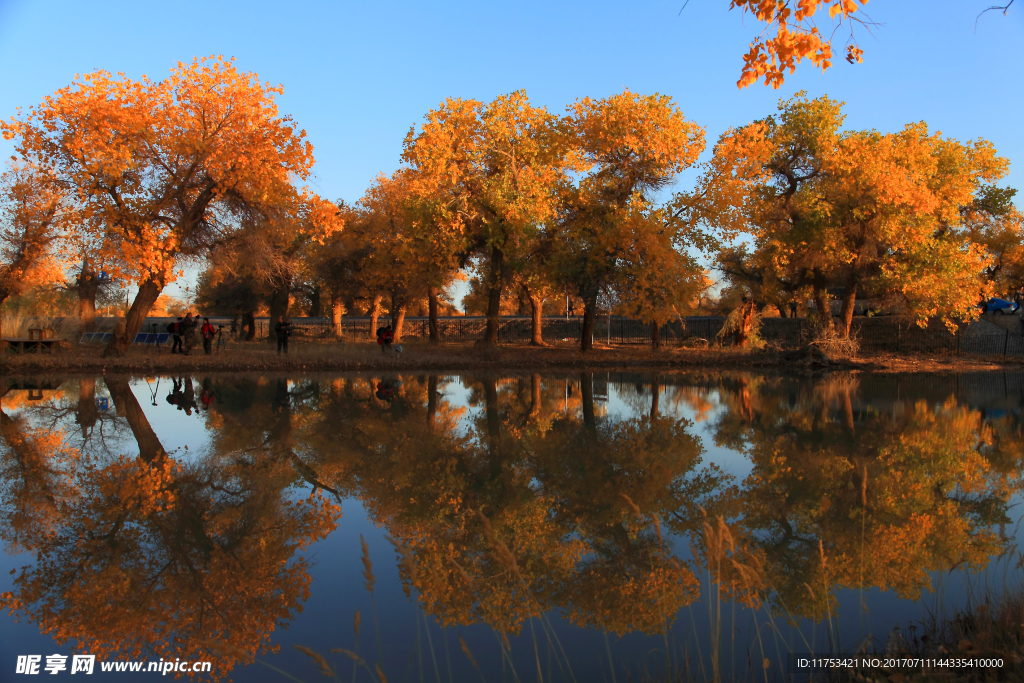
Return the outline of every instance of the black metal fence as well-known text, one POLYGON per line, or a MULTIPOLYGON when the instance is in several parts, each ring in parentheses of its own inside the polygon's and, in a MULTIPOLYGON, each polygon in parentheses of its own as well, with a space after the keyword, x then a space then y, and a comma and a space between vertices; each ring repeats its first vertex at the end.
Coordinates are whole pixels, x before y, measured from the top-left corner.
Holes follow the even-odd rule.
MULTIPOLYGON (((866 351, 886 351, 900 353, 914 352, 945 355, 982 355, 1012 357, 1024 357, 1024 336, 993 324, 980 323, 973 326, 960 325, 951 330, 939 320, 931 320, 924 328, 909 318, 885 317, 855 319, 851 328, 851 335, 859 340, 860 348, 866 351)), ((786 347, 795 347, 809 339, 812 332, 810 324, 806 319, 765 318, 762 322, 762 337, 786 347)))
MULTIPOLYGON (((937 319, 922 328, 910 319, 888 316, 856 318, 851 331, 864 351, 913 352, 946 355, 981 355, 1011 357, 1024 357, 1024 336, 991 324, 958 327, 951 331, 937 319)), ((668 346, 700 342, 714 343, 726 319, 719 316, 692 316, 663 323, 659 329, 661 342, 668 346)), ((594 342, 618 345, 645 345, 651 343, 652 324, 619 316, 600 316, 595 319, 593 334, 594 342)), ((761 330, 762 337, 786 349, 806 344, 812 335, 811 323, 805 318, 763 318, 761 330)), ((441 342, 470 342, 483 338, 486 326, 486 317, 439 317, 438 331, 441 342)), ((584 321, 581 316, 543 318, 542 335, 546 342, 579 342, 584 321)), ((506 316, 499 321, 498 338, 501 343, 528 343, 532 336, 532 320, 526 316, 506 316)), ((325 318, 292 318, 293 332, 299 336, 325 337, 333 335, 331 321, 325 318)), ((343 318, 341 322, 342 338, 358 340, 374 340, 370 318, 343 318)), ((429 337, 429 320, 425 317, 409 317, 403 321, 402 339, 423 340, 429 337)), ((271 322, 265 318, 255 320, 257 339, 269 336, 271 322)), ((232 320, 211 317, 211 322, 224 325, 227 333, 232 320)), ((390 318, 381 316, 378 327, 390 322, 390 318)))
MULTIPOLYGON (((652 332, 650 323, 618 316, 598 316, 595 320, 593 333, 594 341, 615 344, 642 345, 651 344, 652 332)), ((691 317, 664 323, 659 328, 661 341, 666 344, 681 343, 685 340, 696 338, 713 342, 724 321, 723 317, 691 317)), ((467 342, 483 338, 486 326, 486 317, 442 317, 438 319, 438 333, 441 342, 467 342)), ((579 342, 582 332, 584 319, 580 316, 543 318, 542 335, 545 341, 579 342)), ((528 343, 532 337, 532 318, 525 316, 505 316, 499 321, 498 338, 501 343, 528 343)), ((334 334, 331 320, 324 318, 291 318, 292 330, 294 335, 312 337, 325 337, 334 334)), ((369 318, 342 318, 340 331, 343 338, 373 340, 375 336, 369 318)), ((403 321, 402 338, 408 340, 428 339, 429 334, 429 320, 425 317, 408 317, 403 321)), ((256 340, 268 338, 272 323, 267 318, 254 320, 256 340)), ((215 325, 224 325, 225 333, 238 333, 231 319, 218 317, 210 320, 215 325)), ((165 325, 163 318, 157 321, 150 319, 144 329, 164 330, 165 325)), ((381 316, 376 325, 382 326, 390 322, 390 317, 381 316)))
MULTIPOLYGON (((650 323, 617 316, 600 316, 595 319, 593 335, 595 341, 601 343, 640 345, 651 344, 652 330, 650 323)), ((667 344, 680 343, 685 339, 694 337, 712 341, 722 326, 724 318, 712 317, 691 317, 662 324, 659 329, 662 342, 667 344)), ((487 319, 480 317, 438 318, 438 333, 441 342, 459 342, 474 341, 483 337, 487 319)), ((542 327, 543 340, 579 342, 583 329, 583 318, 579 316, 544 317, 542 327)), ((528 317, 508 316, 501 319, 498 329, 498 341, 504 343, 528 343, 532 337, 532 320, 528 317)), ((372 339, 370 320, 365 318, 342 319, 341 328, 342 336, 358 339, 372 339)), ((402 339, 426 339, 429 335, 429 319, 416 317, 403 320, 402 339)), ((313 335, 331 333, 331 323, 307 318, 304 322, 292 322, 296 331, 313 335)), ((266 336, 266 322, 257 321, 258 336, 266 336)), ((381 318, 378 325, 385 325, 390 319, 381 318)))

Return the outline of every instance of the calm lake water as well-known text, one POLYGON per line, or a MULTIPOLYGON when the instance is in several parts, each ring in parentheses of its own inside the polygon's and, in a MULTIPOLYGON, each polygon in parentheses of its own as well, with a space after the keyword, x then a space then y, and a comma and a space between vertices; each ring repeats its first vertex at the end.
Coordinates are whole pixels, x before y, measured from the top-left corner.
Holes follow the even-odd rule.
MULTIPOLYGON (((215 675, 239 681, 325 681, 314 652, 344 680, 386 681, 621 681, 687 670, 711 678, 715 658, 725 678, 783 671, 787 654, 855 649, 870 638, 880 647, 932 619, 944 619, 971 601, 1019 587, 1022 374, 786 376, 735 374, 574 373, 535 374, 227 375, 133 379, 96 378, 8 381, 0 418, 0 539, 6 552, 0 560, 0 680, 13 680, 18 655, 69 655, 90 652, 100 661, 212 660, 215 675)), ((133 680, 158 674, 102 673, 98 662, 92 680, 133 680)))

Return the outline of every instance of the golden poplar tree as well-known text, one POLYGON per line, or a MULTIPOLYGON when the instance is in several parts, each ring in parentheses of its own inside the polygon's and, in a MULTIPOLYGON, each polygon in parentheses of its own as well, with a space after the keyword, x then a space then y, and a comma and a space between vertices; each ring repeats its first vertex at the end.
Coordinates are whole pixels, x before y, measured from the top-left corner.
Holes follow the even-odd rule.
POLYGON ((892 308, 911 314, 922 324, 930 317, 940 317, 948 324, 977 315, 976 302, 990 290, 981 276, 989 260, 985 250, 969 241, 964 211, 989 184, 1005 175, 1008 162, 983 138, 965 144, 930 131, 925 123, 912 124, 895 133, 842 130, 842 103, 823 97, 811 100, 802 92, 779 105, 779 114, 724 133, 692 196, 706 218, 730 231, 750 234, 754 247, 745 265, 759 271, 762 281, 813 296, 824 325, 833 325, 827 288, 842 288, 842 333, 849 335, 856 298, 867 292, 887 300, 892 308))
POLYGON ((17 154, 51 169, 74 193, 74 198, 84 209, 83 229, 102 231, 98 257, 108 263, 112 278, 138 285, 138 293, 126 316, 125 329, 112 340, 107 353, 120 353, 130 344, 163 288, 180 274, 183 260, 200 257, 236 228, 239 216, 294 199, 293 179, 305 180, 313 164, 312 147, 288 117, 279 114, 274 99, 282 87, 261 83, 256 74, 238 71, 233 61, 218 57, 179 63, 165 80, 133 79, 100 71, 85 75, 29 110, 27 114, 1 124, 5 138, 16 139, 17 154))

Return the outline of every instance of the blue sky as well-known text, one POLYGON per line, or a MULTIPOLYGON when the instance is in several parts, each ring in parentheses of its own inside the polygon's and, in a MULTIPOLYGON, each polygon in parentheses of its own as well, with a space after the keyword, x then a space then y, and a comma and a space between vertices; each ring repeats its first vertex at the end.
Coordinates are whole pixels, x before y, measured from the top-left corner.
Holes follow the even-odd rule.
MULTIPOLYGON (((857 33, 866 61, 853 67, 840 58, 824 75, 806 63, 779 91, 759 85, 739 91, 735 85, 746 48, 761 26, 750 17, 728 10, 728 0, 689 0, 666 0, 622 2, 359 2, 82 2, 0 0, 0 116, 8 117, 95 68, 160 79, 177 61, 214 53, 236 57, 239 67, 285 87, 278 105, 306 130, 317 158, 312 188, 326 198, 356 201, 376 174, 397 168, 403 136, 427 111, 449 95, 484 100, 521 88, 537 103, 559 112, 580 96, 602 97, 623 89, 672 95, 688 117, 707 128, 708 150, 721 132, 772 112, 779 98, 803 89, 847 102, 847 127, 889 131, 920 120, 958 140, 987 137, 1012 164, 1006 184, 1024 188, 1024 6, 1012 7, 1007 17, 993 11, 974 21, 993 0, 872 0, 866 8, 878 27, 857 33)), ((13 143, 0 142, 0 152, 9 157, 13 143)), ((682 188, 694 177, 690 173, 678 183, 682 188)))

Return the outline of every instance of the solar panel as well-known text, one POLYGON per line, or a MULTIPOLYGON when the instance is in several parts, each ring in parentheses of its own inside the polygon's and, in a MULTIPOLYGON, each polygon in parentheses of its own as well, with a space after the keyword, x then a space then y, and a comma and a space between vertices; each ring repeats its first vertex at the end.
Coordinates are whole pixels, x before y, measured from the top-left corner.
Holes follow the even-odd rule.
POLYGON ((159 333, 155 336, 157 337, 156 342, 158 344, 162 344, 167 342, 170 336, 170 333, 159 333))
POLYGON ((137 333, 132 343, 139 344, 144 344, 148 342, 149 333, 137 333))
POLYGON ((108 342, 113 338, 113 333, 103 333, 101 339, 98 332, 96 341, 108 342))
POLYGON ((92 336, 92 333, 86 333, 82 335, 80 342, 81 343, 86 343, 90 341, 92 336))

